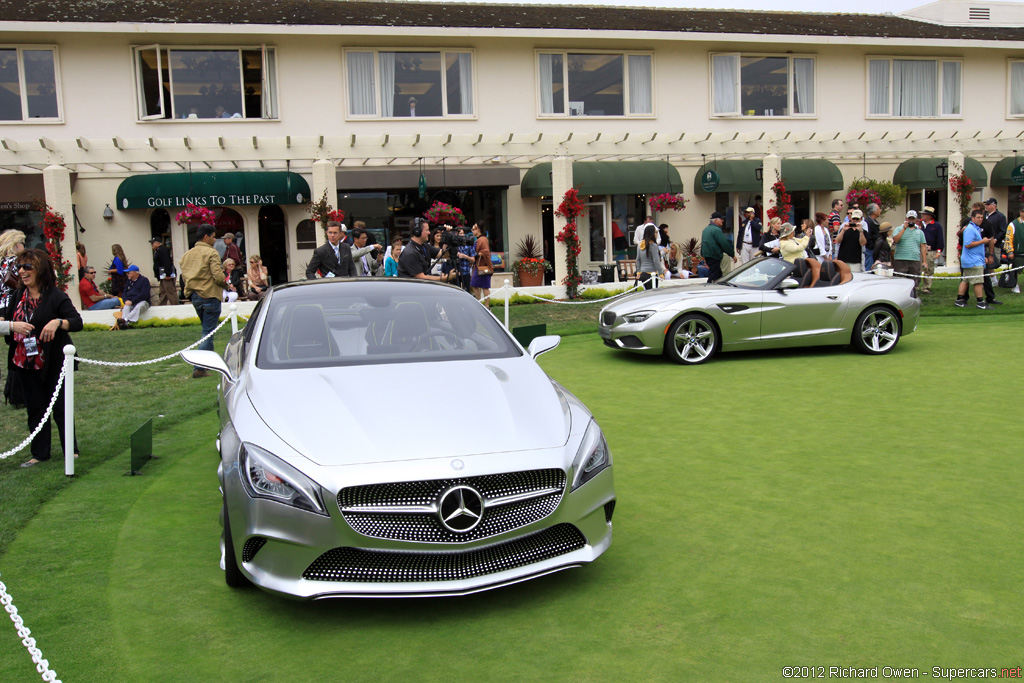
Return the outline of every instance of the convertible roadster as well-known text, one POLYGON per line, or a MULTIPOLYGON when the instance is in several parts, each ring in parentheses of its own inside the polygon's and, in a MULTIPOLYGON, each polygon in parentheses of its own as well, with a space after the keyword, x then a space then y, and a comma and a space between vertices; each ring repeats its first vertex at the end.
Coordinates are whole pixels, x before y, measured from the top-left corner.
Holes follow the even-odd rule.
POLYGON ((599 333, 607 346, 637 353, 664 354, 679 364, 704 364, 719 352, 753 349, 850 344, 865 354, 885 354, 895 348, 901 336, 915 331, 920 313, 920 301, 912 296, 913 282, 909 279, 851 272, 844 262, 822 263, 819 279, 804 258, 793 264, 777 258, 756 258, 712 284, 670 286, 627 296, 604 307, 599 315, 599 333))

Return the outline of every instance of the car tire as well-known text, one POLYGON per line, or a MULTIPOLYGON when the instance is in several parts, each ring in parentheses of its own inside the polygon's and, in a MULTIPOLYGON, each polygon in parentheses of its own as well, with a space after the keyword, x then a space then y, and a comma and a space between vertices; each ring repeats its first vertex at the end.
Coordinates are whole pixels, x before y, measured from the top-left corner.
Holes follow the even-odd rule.
POLYGON ((884 306, 872 306, 864 311, 857 319, 852 338, 854 347, 862 353, 870 355, 881 355, 887 353, 897 346, 901 333, 900 323, 895 313, 890 309, 884 306))
POLYGON ((718 351, 720 344, 719 334, 715 326, 710 319, 698 314, 686 314, 674 322, 669 328, 665 341, 665 353, 674 362, 685 365, 695 365, 703 363, 711 359, 718 351))
POLYGON ((232 538, 227 506, 225 501, 223 508, 223 532, 222 537, 225 578, 227 585, 234 588, 244 587, 250 584, 249 580, 245 577, 238 566, 232 538))

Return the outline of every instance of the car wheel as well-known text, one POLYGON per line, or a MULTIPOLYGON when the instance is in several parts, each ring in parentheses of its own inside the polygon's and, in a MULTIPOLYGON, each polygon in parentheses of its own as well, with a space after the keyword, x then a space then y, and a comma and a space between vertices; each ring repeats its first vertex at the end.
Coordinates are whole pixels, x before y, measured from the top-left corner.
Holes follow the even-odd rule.
POLYGON ((221 540, 222 552, 222 566, 225 572, 225 580, 228 586, 235 587, 242 587, 246 586, 250 583, 238 566, 232 539, 227 506, 225 501, 223 508, 223 531, 221 540))
POLYGON ((895 314, 888 308, 881 306, 874 306, 864 311, 857 320, 853 335, 853 343, 859 352, 871 355, 880 355, 889 352, 897 345, 900 335, 900 324, 895 314))
POLYGON ((670 326, 665 343, 667 355, 675 362, 686 365, 695 365, 705 362, 714 356, 717 351, 719 342, 717 330, 711 321, 705 317, 697 314, 686 314, 676 321, 670 326))

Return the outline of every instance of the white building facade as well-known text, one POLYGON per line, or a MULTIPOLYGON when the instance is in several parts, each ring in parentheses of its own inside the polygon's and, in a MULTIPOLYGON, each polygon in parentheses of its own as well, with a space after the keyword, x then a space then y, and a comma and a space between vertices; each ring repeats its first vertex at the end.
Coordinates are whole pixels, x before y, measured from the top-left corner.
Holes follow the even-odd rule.
POLYGON ((151 236, 165 237, 179 259, 194 238, 174 217, 190 201, 216 210, 218 231, 242 231, 245 253, 260 253, 275 282, 298 279, 322 234, 310 221, 304 203, 324 196, 352 222, 362 220, 381 243, 402 232, 435 200, 455 204, 472 220, 485 221, 495 251, 510 252, 525 235, 535 236, 562 273, 564 257, 553 237, 561 227, 551 209, 574 184, 587 199, 588 213, 580 224, 584 271, 615 259, 615 227, 625 233, 644 216, 648 195, 682 191, 690 202, 684 211, 659 215, 675 240, 698 235, 716 209, 735 219, 746 205, 771 205, 771 185, 781 177, 794 197, 796 219, 824 210, 859 177, 902 182, 910 189, 905 208, 938 207, 951 242, 960 215, 938 167, 965 168, 978 185, 976 199, 992 196, 1012 219, 1020 203, 1024 135, 1024 19, 1010 3, 937 2, 904 16, 415 3, 311 2, 301 17, 265 0, 245 0, 232 8, 197 12, 188 4, 63 2, 59 8, 38 1, 0 10, 0 229, 24 228, 37 243, 41 233, 29 204, 40 197, 69 219, 64 254, 71 255, 76 232, 95 265, 103 267, 115 242, 148 273, 151 236), (700 187, 707 170, 716 171, 717 187, 700 187))

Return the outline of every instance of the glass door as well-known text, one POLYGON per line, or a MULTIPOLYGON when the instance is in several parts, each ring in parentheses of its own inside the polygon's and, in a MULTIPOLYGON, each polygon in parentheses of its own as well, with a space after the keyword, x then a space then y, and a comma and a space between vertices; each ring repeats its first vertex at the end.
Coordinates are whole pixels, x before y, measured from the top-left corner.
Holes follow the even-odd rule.
POLYGON ((582 248, 592 264, 612 263, 612 253, 609 247, 611 243, 611 223, 609 219, 609 204, 606 197, 591 196, 586 204, 586 212, 578 223, 582 248))

